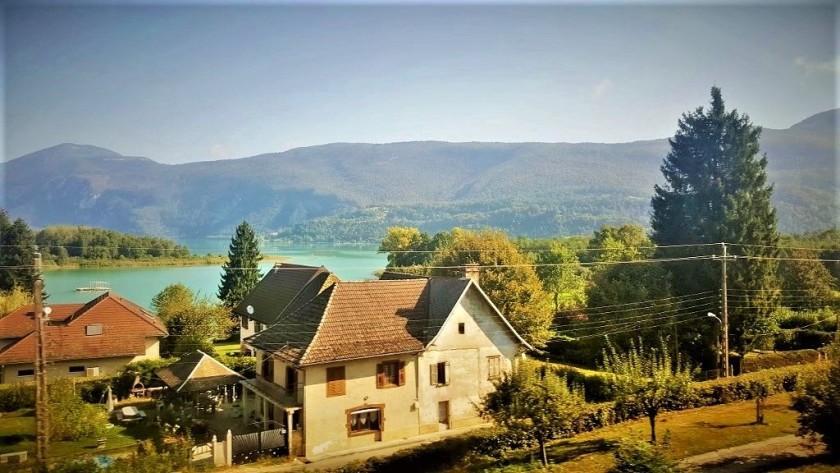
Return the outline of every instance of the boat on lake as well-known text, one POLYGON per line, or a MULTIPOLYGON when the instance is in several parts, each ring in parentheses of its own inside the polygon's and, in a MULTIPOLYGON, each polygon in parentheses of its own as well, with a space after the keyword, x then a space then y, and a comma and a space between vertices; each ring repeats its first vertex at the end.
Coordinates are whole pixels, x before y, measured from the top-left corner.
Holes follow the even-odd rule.
POLYGON ((88 286, 78 287, 74 290, 81 292, 87 292, 110 291, 111 289, 110 284, 106 281, 90 281, 88 286))

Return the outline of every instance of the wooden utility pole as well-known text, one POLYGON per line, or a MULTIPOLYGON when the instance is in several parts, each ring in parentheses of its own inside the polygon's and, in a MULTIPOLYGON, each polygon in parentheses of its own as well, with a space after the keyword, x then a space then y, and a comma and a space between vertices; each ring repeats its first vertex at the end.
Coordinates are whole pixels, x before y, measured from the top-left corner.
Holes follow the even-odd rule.
POLYGON ((44 333, 44 311, 42 298, 43 284, 41 273, 41 253, 35 253, 34 262, 36 276, 33 289, 34 305, 35 340, 36 347, 35 360, 36 394, 36 459, 42 465, 46 464, 49 433, 48 415, 48 403, 46 365, 46 355, 44 333))
POLYGON ((722 311, 723 345, 723 351, 724 377, 729 377, 730 373, 729 362, 729 335, 728 312, 727 270, 727 250, 726 243, 720 243, 722 250, 722 311))

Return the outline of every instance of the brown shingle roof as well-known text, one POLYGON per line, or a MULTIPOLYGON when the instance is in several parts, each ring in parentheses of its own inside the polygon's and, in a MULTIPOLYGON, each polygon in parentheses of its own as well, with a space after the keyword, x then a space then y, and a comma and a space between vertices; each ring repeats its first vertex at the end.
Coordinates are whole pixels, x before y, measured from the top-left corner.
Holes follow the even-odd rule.
POLYGON ((414 278, 404 279, 355 282, 338 282, 300 309, 281 318, 279 322, 246 341, 253 346, 268 351, 295 364, 306 365, 408 352, 421 351, 438 332, 444 321, 469 285, 470 280, 446 278, 414 278))
POLYGON ((323 267, 316 267, 282 263, 274 266, 233 311, 237 315, 249 318, 261 323, 268 325, 275 323, 284 313, 296 310, 312 299, 338 279, 338 278, 323 267), (249 314, 246 309, 249 305, 253 307, 253 314, 249 314))
MULTIPOLYGON (((65 304, 49 305, 53 309, 45 330, 47 359, 56 360, 92 359, 141 355, 146 352, 146 337, 162 337, 168 334, 162 321, 139 306, 112 292, 107 292, 85 304, 65 304), (86 336, 86 325, 102 324, 102 335, 86 336)), ((0 331, 8 326, 18 327, 9 332, 3 332, 2 338, 18 338, 14 342, 0 350, 0 364, 32 363, 34 359, 35 348, 33 315, 34 307, 28 306, 12 313, 0 320, 0 331), (7 333, 14 335, 7 337, 7 333)))
POLYGON ((174 363, 154 373, 168 386, 178 392, 206 391, 220 386, 234 384, 245 378, 217 360, 201 351, 197 351, 184 356, 174 363))

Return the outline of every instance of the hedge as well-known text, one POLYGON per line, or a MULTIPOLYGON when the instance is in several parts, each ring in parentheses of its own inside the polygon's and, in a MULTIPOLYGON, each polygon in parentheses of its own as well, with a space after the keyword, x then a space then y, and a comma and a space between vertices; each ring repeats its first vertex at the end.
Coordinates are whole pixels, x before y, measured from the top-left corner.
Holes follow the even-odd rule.
POLYGON ((803 350, 749 353, 743 360, 741 364, 741 373, 749 373, 774 368, 796 365, 802 365, 817 362, 820 358, 820 351, 812 349, 807 349, 803 350))
POLYGON ((13 383, 9 384, 4 384, 0 385, 0 412, 10 412, 25 408, 34 408, 35 404, 35 387, 34 383, 13 383))

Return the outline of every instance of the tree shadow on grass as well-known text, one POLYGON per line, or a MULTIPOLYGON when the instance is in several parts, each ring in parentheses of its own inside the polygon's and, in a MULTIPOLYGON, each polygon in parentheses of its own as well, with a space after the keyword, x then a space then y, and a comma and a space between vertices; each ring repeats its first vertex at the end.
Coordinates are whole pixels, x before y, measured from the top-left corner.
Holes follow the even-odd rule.
POLYGON ((791 469, 797 469, 811 465, 820 464, 836 464, 840 469, 840 465, 827 454, 816 454, 808 456, 804 456, 787 453, 781 454, 773 454, 761 455, 743 459, 730 459, 719 462, 709 463, 703 465, 695 471, 701 471, 721 473, 760 473, 791 469))
POLYGON ((767 424, 757 424, 754 422, 746 422, 735 424, 724 424, 712 423, 704 421, 694 423, 696 426, 704 428, 717 429, 733 428, 740 427, 744 427, 760 425, 769 425, 767 424))
POLYGON ((570 461, 587 454, 609 452, 614 448, 615 443, 604 439, 599 438, 585 441, 575 441, 571 439, 553 443, 547 450, 550 463, 558 463, 570 461))
POLYGON ((18 444, 25 441, 29 441, 33 442, 36 440, 36 436, 31 434, 12 434, 8 435, 0 436, 0 446, 9 446, 18 444))

